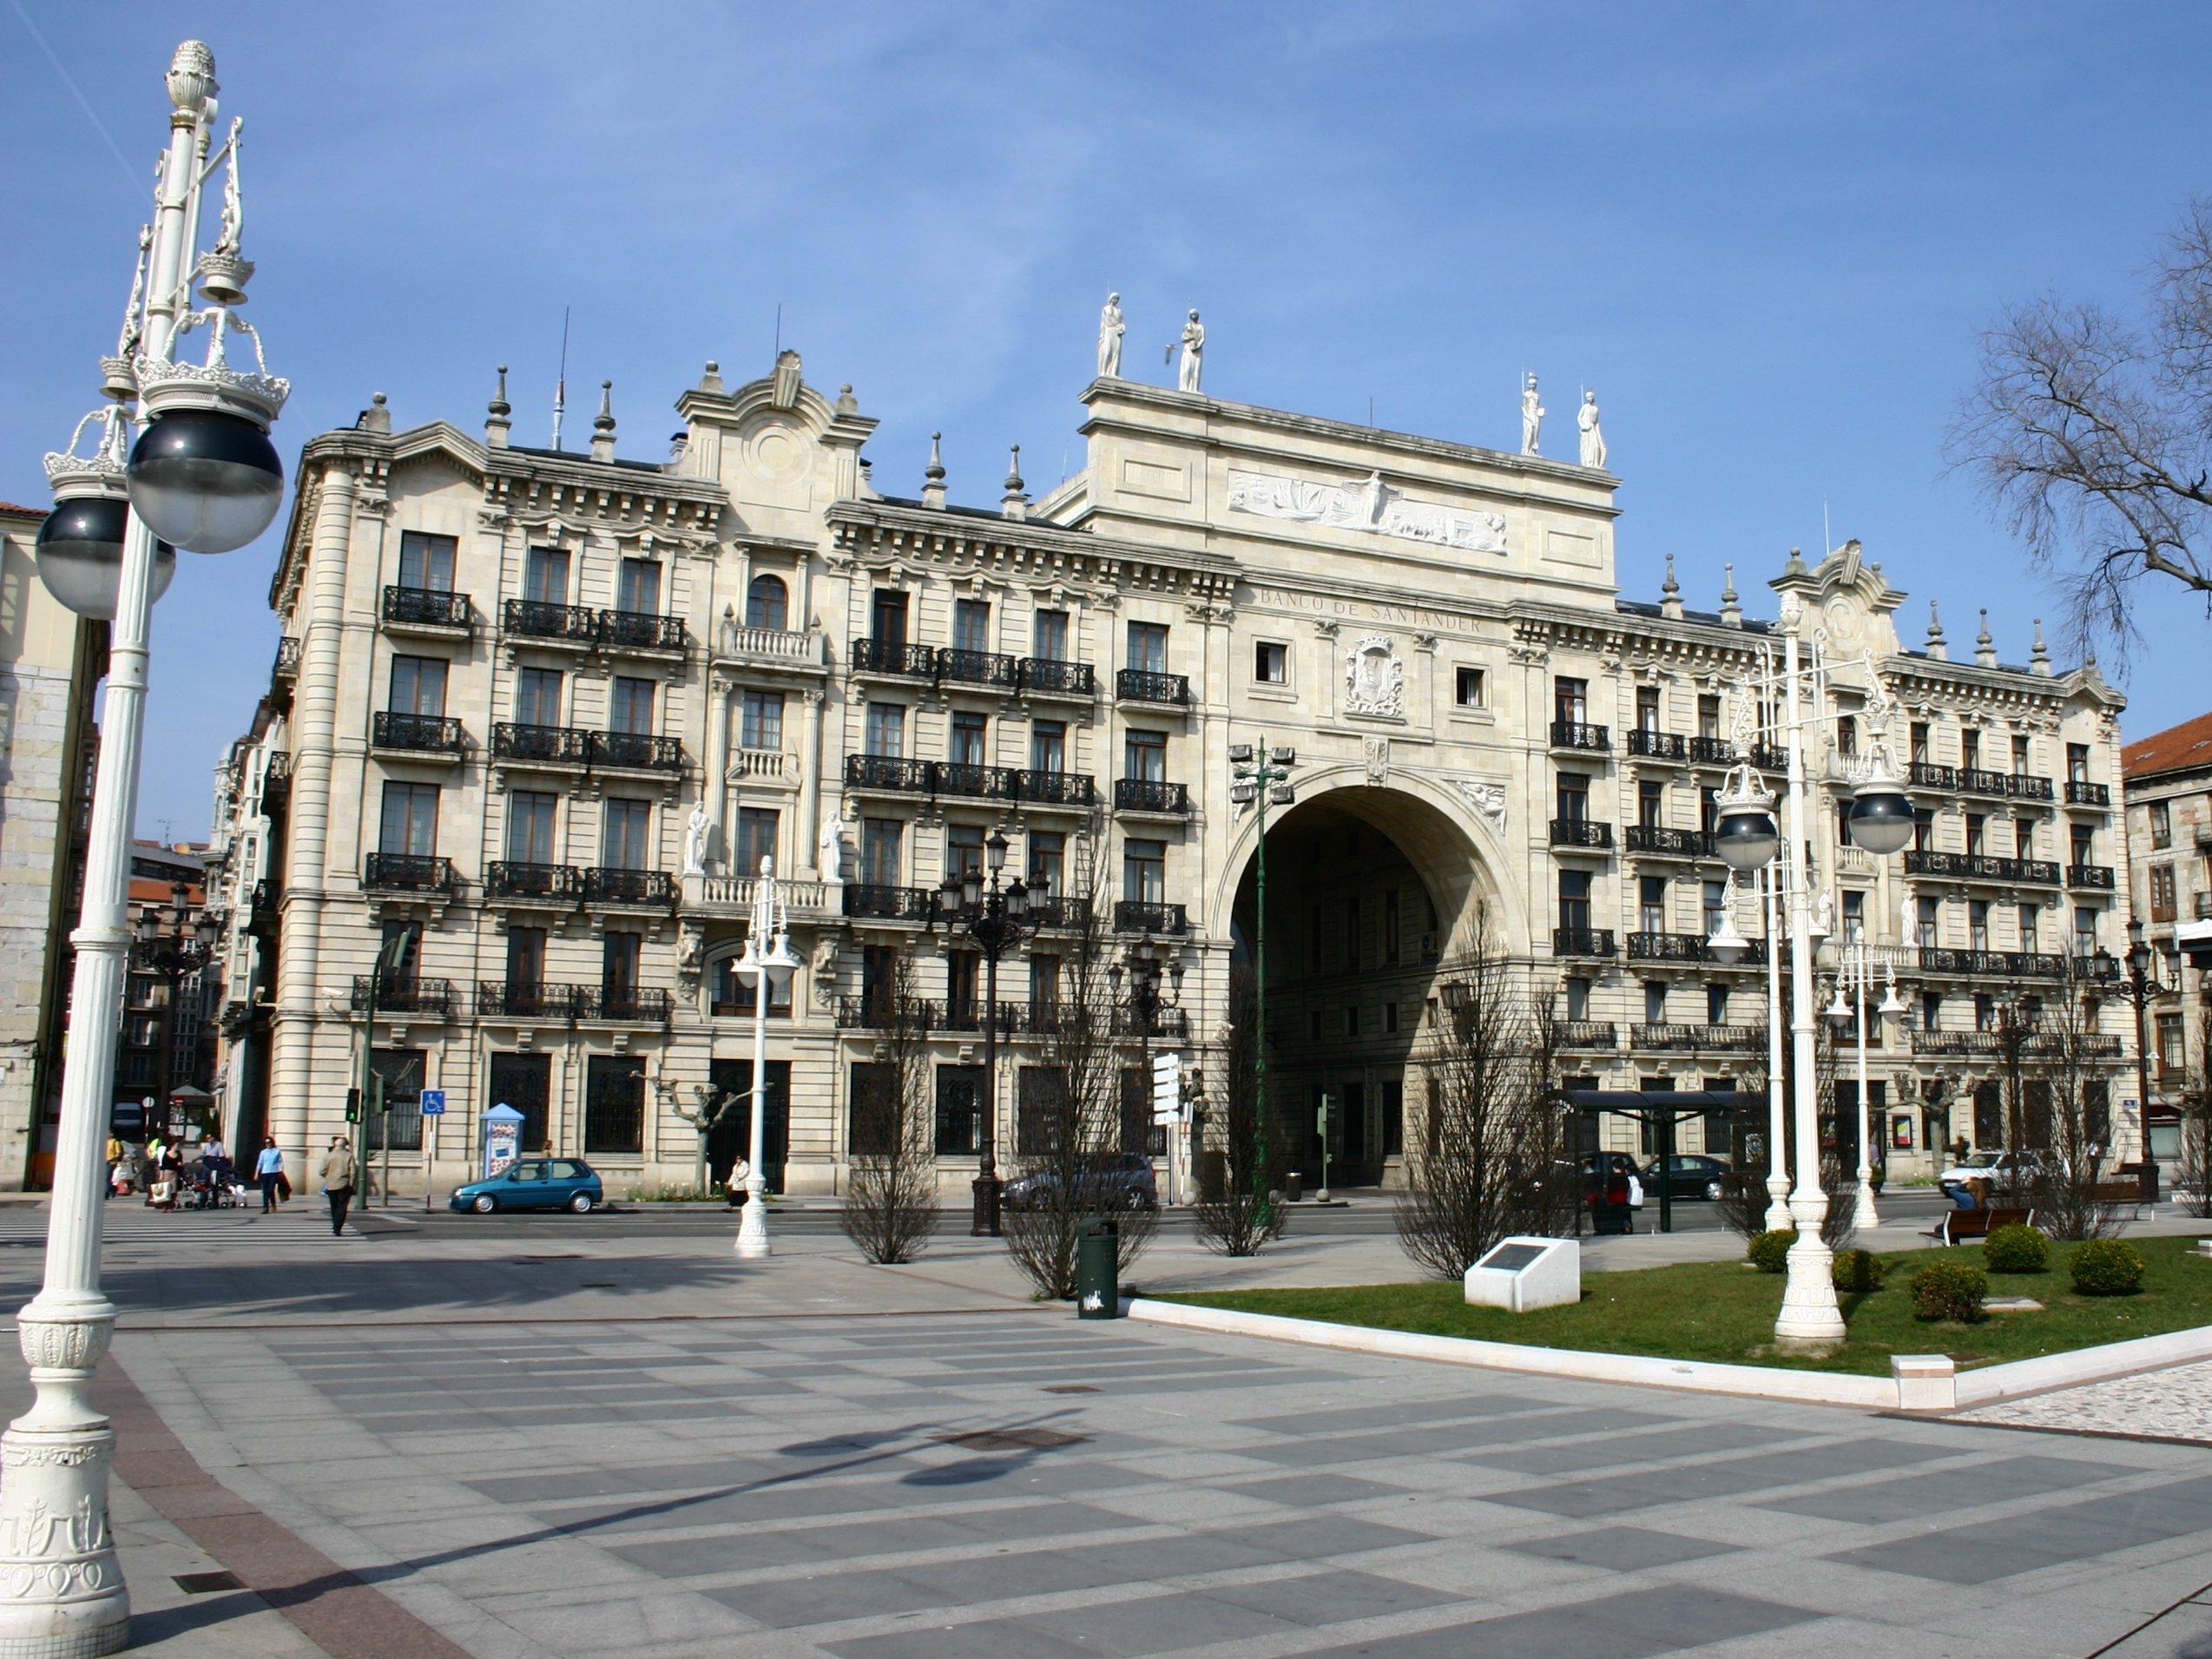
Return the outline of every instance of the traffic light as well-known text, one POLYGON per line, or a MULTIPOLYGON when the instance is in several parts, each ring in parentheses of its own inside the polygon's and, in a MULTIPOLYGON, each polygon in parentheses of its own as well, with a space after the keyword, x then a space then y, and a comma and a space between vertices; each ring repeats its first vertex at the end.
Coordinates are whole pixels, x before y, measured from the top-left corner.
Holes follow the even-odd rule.
POLYGON ((360 1122, 361 1092, 359 1088, 349 1088, 346 1095, 346 1122, 352 1125, 360 1122))

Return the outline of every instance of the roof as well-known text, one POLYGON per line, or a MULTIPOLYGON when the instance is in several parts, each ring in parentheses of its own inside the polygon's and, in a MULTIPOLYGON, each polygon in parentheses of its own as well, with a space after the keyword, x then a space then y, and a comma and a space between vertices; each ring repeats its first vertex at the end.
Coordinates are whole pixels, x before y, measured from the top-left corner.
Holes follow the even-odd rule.
POLYGON ((2122 756, 2123 777, 2129 780, 2197 767, 2212 767, 2212 712, 2124 746, 2122 756))

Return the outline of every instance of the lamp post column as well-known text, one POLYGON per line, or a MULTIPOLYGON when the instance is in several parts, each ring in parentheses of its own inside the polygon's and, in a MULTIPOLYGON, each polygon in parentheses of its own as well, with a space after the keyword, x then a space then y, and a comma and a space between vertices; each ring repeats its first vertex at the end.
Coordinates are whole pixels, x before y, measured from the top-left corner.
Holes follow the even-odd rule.
POLYGON ((786 981, 794 964, 782 932, 783 921, 773 858, 764 857, 760 865, 751 932, 737 970, 741 978, 749 972, 756 996, 751 1078, 747 1169, 745 1182, 747 1196, 734 1253, 742 1259, 767 1257, 772 1250, 766 1218, 765 1123, 767 1096, 766 1032, 774 988, 786 981))
POLYGON ((985 976, 984 1024, 984 1073, 978 1171, 972 1192, 971 1236, 998 1236, 1000 1233, 1000 1183, 997 1164, 997 997, 998 942, 995 936, 982 942, 985 976))
POLYGON ((1761 872, 1766 922, 1768 1064, 1769 1173, 1766 1182, 1770 1201, 1763 1221, 1768 1230, 1788 1230, 1793 1225, 1789 1205, 1788 1142, 1784 1095, 1783 1033, 1781 991, 1781 950, 1784 942, 1778 926, 1778 888, 1781 872, 1778 863, 1761 872))
POLYGON ((1857 1185, 1853 1221, 1854 1228, 1872 1228, 1880 1224, 1871 1180, 1871 1137, 1873 1127, 1869 1096, 1866 995, 1869 968, 1868 948, 1862 940, 1852 943, 1855 997, 1856 1037, 1856 1075, 1858 1133, 1857 1185))

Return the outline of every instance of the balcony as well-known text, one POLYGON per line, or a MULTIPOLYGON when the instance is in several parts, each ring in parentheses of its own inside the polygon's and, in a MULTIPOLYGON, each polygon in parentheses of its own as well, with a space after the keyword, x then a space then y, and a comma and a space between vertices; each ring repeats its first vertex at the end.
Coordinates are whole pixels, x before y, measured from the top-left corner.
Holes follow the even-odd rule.
POLYGON ((590 734, 580 728, 504 722, 493 724, 491 750, 493 760, 514 764, 560 767, 583 767, 589 765, 590 734))
MULTIPOLYGON (((1999 1057, 2006 1055, 2008 1035, 1999 1030, 1912 1030, 1909 1033, 1911 1050, 1915 1055, 1999 1057)), ((2027 1058, 2064 1057, 2070 1045, 2067 1033, 2028 1030, 2018 1034, 2019 1052, 2027 1058)), ((2119 1058, 2122 1051, 2117 1035, 2084 1032, 2072 1037, 2070 1046, 2077 1056, 2086 1058, 2119 1058)))
POLYGON ((486 902, 570 907, 581 900, 584 887, 583 869, 574 866, 515 861, 492 861, 486 867, 483 890, 486 902))
POLYGON ((590 731, 587 734, 586 760, 591 769, 681 774, 686 768, 686 755, 680 738, 641 733, 590 731))
POLYGON ((1628 936, 1628 957, 1632 960, 1687 963, 1702 963, 1712 959, 1706 938, 1702 934, 1662 932, 1636 932, 1628 936))
POLYGON ((872 674, 932 680, 936 677, 937 656, 936 648, 905 642, 869 638, 854 641, 852 648, 852 668, 855 674, 872 674))
POLYGON ((272 679, 287 681, 295 679, 299 670, 302 652, 302 642, 299 637, 286 636, 280 639, 275 653, 272 671, 272 679))
POLYGON ((729 758, 730 775, 749 781, 774 784, 797 784, 800 780, 797 757, 779 749, 741 747, 733 752, 729 758))
POLYGON ((473 616, 470 596, 464 593, 389 584, 383 589, 381 616, 385 631, 427 634, 443 637, 465 637, 472 632, 473 616))
POLYGON ((2066 885, 2070 888, 2086 891, 2110 892, 2115 890, 2115 872, 2110 866, 2068 865, 2065 872, 2066 885))
POLYGON ((672 997, 664 988, 616 987, 599 988, 573 986, 576 1019, 602 1023, 668 1026, 671 1022, 672 997))
POLYGON ((280 919, 279 888, 272 879, 264 877, 254 884, 250 892, 243 922, 244 930, 253 937, 267 940, 276 937, 280 919))
POLYGON ((1730 741, 1716 736, 1702 735, 1689 739, 1689 757, 1694 764, 1727 766, 1735 764, 1737 755, 1735 747, 1730 741))
POLYGON ((288 752, 280 751, 270 754, 264 768, 260 798, 263 813, 271 814, 282 811, 289 800, 293 774, 293 757, 288 752))
POLYGON ((668 910, 673 905, 676 891, 674 879, 667 871, 594 866, 583 871, 583 899, 587 905, 668 910))
POLYGON ((1960 793, 2035 801, 2051 801, 2055 796, 2051 780, 2025 774, 2002 773, 1977 767, 1957 767, 1955 787, 1960 793))
POLYGON ((1577 1051, 1616 1051, 1618 1046, 1618 1029, 1612 1022, 1583 1019, 1557 1021, 1552 1028, 1555 1041, 1559 1047, 1577 1051))
POLYGON ((1647 825, 1629 826, 1625 833, 1626 850, 1632 854, 1700 859, 1715 857, 1711 833, 1702 830, 1690 830, 1647 825))
POLYGON ((461 725, 458 718, 380 711, 373 714, 370 747, 374 751, 450 762, 461 759, 464 747, 461 725))
POLYGON ((1637 1024, 1631 1028, 1631 1048, 1636 1051, 1653 1050, 1710 1052, 1729 1051, 1758 1052, 1768 1047, 1767 1028, 1750 1025, 1674 1024, 1637 1024))
POLYGON ((1787 766, 1787 754, 1785 748, 1774 745, 1754 744, 1749 753, 1750 764, 1756 769, 1768 773, 1786 772, 1787 766))
POLYGON ((1186 707, 1190 700, 1188 676, 1141 669, 1126 668, 1119 671, 1116 677, 1116 695, 1120 701, 1177 707, 1186 707))
POLYGON ((364 890, 385 892, 435 893, 450 896, 459 885, 451 860, 444 856, 379 853, 367 854, 363 879, 364 890))
POLYGON ((594 642, 602 652, 679 656, 687 651, 689 642, 686 625, 682 617, 609 609, 599 610, 595 616, 594 642))
POLYGON ((932 762, 899 756, 863 754, 846 755, 844 780, 850 787, 905 793, 927 794, 932 792, 932 762))
MULTIPOLYGON (((431 1016, 442 1019, 451 1017, 456 1000, 452 983, 449 980, 405 977, 385 978, 375 992, 375 1011, 378 1015, 410 1014, 431 1016)), ((372 977, 359 974, 352 978, 351 1008, 357 1014, 368 1012, 372 977)))
POLYGON ((845 781, 848 787, 899 793, 1018 802, 1034 806, 1086 808, 1096 802, 1096 783, 1088 774, 952 762, 929 761, 897 756, 856 754, 846 757, 845 781))
POLYGON ((743 625, 725 618, 717 633, 714 656, 716 661, 779 668, 820 671, 827 667, 826 637, 820 629, 796 630, 743 625))
POLYGON ((1915 759, 1907 765, 1907 782, 1910 787, 1953 792, 1959 789, 1959 776, 1957 767, 1915 759))
POLYGON ((1610 752, 1610 727, 1589 724, 1578 721, 1554 719, 1550 727, 1550 741, 1552 748, 1607 754, 1610 752))
MULTIPOLYGON (((1188 1017, 1185 1010, 1131 1002, 1125 998, 1111 1011, 1111 1028, 1116 1036, 1183 1042, 1188 1037, 1188 1017)), ((1040 1008, 1030 1012, 1050 1022, 1057 1011, 1040 1008)), ((1052 1029, 1049 1023, 1036 1027, 1042 1031, 1052 1029)))
POLYGON ((589 608, 526 599, 508 599, 503 602, 503 634, 535 643, 580 649, 590 648, 596 638, 596 616, 589 608))
POLYGON ((1553 847, 1577 848, 1609 851, 1613 847, 1612 826, 1610 823, 1584 818, 1557 818, 1550 820, 1550 843, 1553 847))
POLYGON ((991 688, 1011 692, 1019 686, 1019 659, 1011 655, 948 647, 937 652, 935 673, 938 681, 991 688))
POLYGON ((2064 785, 2064 799, 2068 805, 2109 808, 2110 802, 2110 786, 2078 779, 2069 779, 2064 785))
MULTIPOLYGON (((752 915, 759 883, 758 876, 691 876, 682 879, 681 905, 687 912, 712 913, 747 919, 752 915)), ((795 918, 819 919, 833 914, 830 882, 797 879, 779 876, 775 882, 779 901, 795 918)))
POLYGON ((1181 818, 1188 815, 1189 806, 1187 784, 1162 780, 1125 778, 1116 780, 1114 802, 1116 811, 1169 815, 1181 818))
POLYGON ((928 922, 934 915, 935 892, 932 889, 864 882, 846 884, 842 888, 842 912, 847 918, 883 921, 928 922))
POLYGON ((926 998, 906 998, 902 1004, 885 992, 859 996, 842 996, 839 1000, 835 1022, 839 1030, 883 1030, 903 1022, 925 1030, 938 1028, 945 1019, 944 1004, 926 998))
POLYGON ((478 1018, 569 1022, 576 1019, 582 987, 572 985, 486 981, 477 984, 476 1009, 478 1018))
POLYGON ((1915 850, 1905 853, 1905 872, 1909 875, 1934 876, 2010 885, 2057 885, 2059 879, 2059 866, 2051 861, 1974 854, 1915 850))
POLYGON ((1185 906, 1181 904, 1127 899, 1116 901, 1113 914, 1114 932, 1180 936, 1188 932, 1185 906))
POLYGON ((2060 955, 2018 951, 2007 951, 1975 948, 1963 950, 1923 945, 1917 951, 1921 972, 2005 979, 2031 978, 2059 979, 2066 976, 2069 958, 2060 955))
POLYGON ((1052 659, 1023 658, 1018 660, 1020 689, 1026 694, 1049 697, 1065 697, 1088 701, 1095 695, 1096 688, 1095 671, 1090 663, 1052 659))
POLYGON ((975 800, 1010 801, 1018 800, 1021 774, 1016 768, 964 762, 932 762, 930 769, 932 794, 975 800))
POLYGON ((1615 936, 1611 930, 1595 930, 1585 927, 1560 926, 1554 929, 1553 949, 1555 957, 1612 958, 1617 954, 1615 936))
POLYGON ((1630 729, 1627 735, 1627 747, 1629 756, 1665 760, 1685 761, 1690 758, 1690 740, 1682 735, 1640 727, 1630 729))
POLYGON ((1015 781, 1016 799, 1030 805, 1086 809, 1097 802, 1096 781, 1089 775, 1055 770, 1022 769, 1017 773, 1015 781))

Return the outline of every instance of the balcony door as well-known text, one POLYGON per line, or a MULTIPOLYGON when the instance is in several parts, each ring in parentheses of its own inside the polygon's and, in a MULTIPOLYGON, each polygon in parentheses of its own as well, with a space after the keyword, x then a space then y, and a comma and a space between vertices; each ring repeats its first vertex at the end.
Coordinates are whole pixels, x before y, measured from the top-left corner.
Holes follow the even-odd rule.
POLYGON ((394 714, 440 718, 444 714, 448 666, 444 659, 396 655, 392 660, 387 708, 394 714))
POLYGON ((788 628, 788 597, 787 587, 780 577, 767 573, 754 576, 748 586, 746 609, 746 625, 749 628, 781 631, 788 628))
POLYGON ((425 857, 435 856, 439 788, 437 785, 386 780, 382 793, 379 850, 386 854, 425 857))
POLYGON ((562 549, 533 547, 527 551, 523 596, 529 602, 556 605, 566 604, 569 589, 569 554, 562 549))
POLYGON ((626 870, 645 870, 652 867, 650 844, 651 804, 645 800, 611 797, 605 802, 604 831, 601 862, 605 867, 626 870))
POLYGON ((963 599, 955 601, 953 609, 953 646, 956 650, 983 655, 990 649, 990 604, 984 601, 963 599))
POLYGON ((544 984, 546 930, 542 928, 517 926, 508 929, 506 948, 506 981, 510 998, 541 995, 544 984))
POLYGON ((452 592, 457 542, 455 537, 410 531, 402 533, 398 585, 405 588, 441 592, 452 592))
POLYGON ((657 561, 626 557, 621 562, 617 581, 617 609, 626 612, 658 616, 661 608, 662 566, 657 561))
POLYGON ((556 727, 562 724, 562 673, 553 668, 523 668, 517 671, 516 719, 519 725, 536 727, 556 727))
POLYGON ((559 797, 550 792, 517 791, 509 794, 506 855, 509 863, 549 865, 555 862, 555 840, 559 797))

